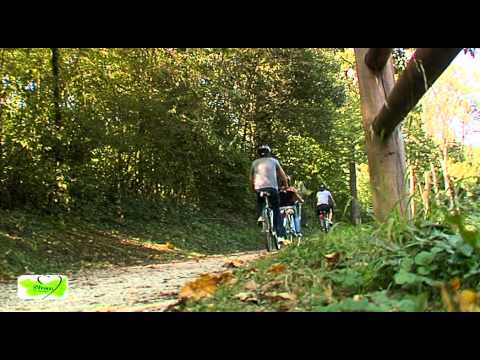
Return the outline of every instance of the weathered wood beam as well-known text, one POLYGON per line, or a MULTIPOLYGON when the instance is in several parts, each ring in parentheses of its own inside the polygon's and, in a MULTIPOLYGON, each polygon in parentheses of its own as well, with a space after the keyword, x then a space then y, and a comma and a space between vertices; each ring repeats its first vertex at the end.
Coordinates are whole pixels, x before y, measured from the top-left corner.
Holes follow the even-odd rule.
POLYGON ((369 48, 369 49, 365 57, 365 62, 372 71, 377 72, 383 69, 389 58, 393 49, 394 48, 369 48))
POLYGON ((372 124, 373 131, 383 140, 389 137, 393 132, 397 126, 408 114, 415 106, 421 98, 443 72, 462 49, 463 48, 421 48, 416 50, 409 63, 392 90, 382 108, 379 112, 372 124))
POLYGON ((384 221, 393 209, 398 209, 401 215, 408 217, 408 193, 405 181, 405 153, 402 135, 398 129, 386 141, 382 141, 371 130, 372 123, 395 85, 393 64, 390 58, 379 72, 372 71, 365 62, 365 57, 369 49, 365 48, 354 48, 363 122, 366 144, 374 213, 377 220, 384 221))

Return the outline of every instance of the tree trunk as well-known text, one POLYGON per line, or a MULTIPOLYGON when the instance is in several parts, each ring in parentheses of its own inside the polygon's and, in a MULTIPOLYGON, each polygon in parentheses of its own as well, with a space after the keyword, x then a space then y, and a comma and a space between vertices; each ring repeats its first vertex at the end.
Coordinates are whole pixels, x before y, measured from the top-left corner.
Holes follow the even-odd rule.
POLYGON ((422 194, 422 199, 425 212, 426 213, 428 213, 430 207, 429 200, 431 189, 431 171, 426 171, 424 174, 424 188, 422 194))
MULTIPOLYGON (((3 180, 3 168, 4 170, 3 161, 4 156, 3 149, 3 121, 2 116, 4 108, 6 102, 7 94, 6 92, 0 91, 0 167, 2 171, 0 175, 3 180)), ((3 74, 3 68, 5 61, 5 49, 1 49, 0 71, 1 74, 3 74)))
POLYGON ((414 164, 410 168, 410 209, 412 218, 414 218, 416 214, 416 209, 414 195, 415 197, 416 182, 417 184, 416 173, 416 169, 414 164))
POLYGON ((441 163, 444 181, 444 187, 451 204, 453 206, 454 201, 454 197, 453 188, 451 182, 451 181, 448 170, 448 148, 446 144, 445 143, 442 149, 442 156, 441 163))
POLYGON ((59 67, 59 53, 58 48, 51 48, 52 55, 51 60, 53 80, 53 93, 54 111, 54 115, 55 123, 58 129, 60 128, 62 123, 60 107, 60 90, 59 67))
POLYGON ((350 163, 350 188, 352 201, 351 202, 351 218, 353 225, 357 225, 361 224, 361 220, 360 207, 358 199, 357 190, 356 164, 353 159, 350 163))
POLYGON ((433 183, 433 187, 436 199, 438 200, 439 190, 439 186, 437 174, 435 166, 432 162, 430 165, 431 166, 431 170, 433 183))
MULTIPOLYGON (((60 107, 60 77, 59 73, 60 68, 59 61, 59 48, 51 48, 51 61, 52 77, 53 93, 54 115, 54 120, 57 133, 61 131, 62 119, 60 107)), ((60 162, 62 158, 60 148, 61 150, 61 145, 59 140, 57 140, 56 143, 57 144, 54 151, 54 154, 56 162, 60 162)))
POLYGON ((366 48, 356 48, 355 52, 357 72, 360 91, 363 122, 365 133, 370 177, 373 199, 373 206, 375 215, 380 221, 384 221, 393 209, 398 208, 401 215, 408 216, 407 191, 405 181, 405 153, 403 140, 399 128, 395 129, 389 137, 383 141, 373 133, 372 123, 385 102, 394 85, 393 65, 390 58, 383 70, 377 74, 371 71, 365 63, 366 48))

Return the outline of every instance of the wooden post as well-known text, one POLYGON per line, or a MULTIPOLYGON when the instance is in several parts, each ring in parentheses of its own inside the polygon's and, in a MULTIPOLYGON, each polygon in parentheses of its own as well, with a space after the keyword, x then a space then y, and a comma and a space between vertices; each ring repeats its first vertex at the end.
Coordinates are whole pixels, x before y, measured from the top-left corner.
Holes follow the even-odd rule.
POLYGON ((378 220, 383 221, 394 208, 398 207, 401 215, 408 216, 407 193, 405 181, 405 156, 404 143, 399 129, 397 127, 388 138, 383 140, 373 132, 372 123, 384 104, 394 85, 394 72, 391 57, 387 62, 384 68, 378 72, 373 72, 364 61, 368 48, 356 48, 355 52, 357 73, 360 92, 363 122, 365 133, 371 186, 372 186, 373 207, 375 215, 378 220))
POLYGON ((461 48, 419 48, 415 53, 382 107, 373 123, 373 128, 376 134, 386 138, 415 106, 423 95, 449 65, 461 50, 461 48))
POLYGON ((368 67, 373 71, 381 71, 384 67, 391 55, 393 48, 370 48, 367 53, 365 57, 365 61, 368 67))

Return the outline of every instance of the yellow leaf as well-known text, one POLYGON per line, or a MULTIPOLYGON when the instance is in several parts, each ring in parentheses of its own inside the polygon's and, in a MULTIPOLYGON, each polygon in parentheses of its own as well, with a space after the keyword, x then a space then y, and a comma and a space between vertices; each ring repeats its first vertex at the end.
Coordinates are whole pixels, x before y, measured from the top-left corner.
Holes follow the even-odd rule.
POLYGON ((229 285, 235 282, 234 275, 230 272, 226 272, 219 275, 217 274, 203 274, 196 279, 185 284, 181 289, 178 296, 182 299, 190 299, 197 300, 208 297, 212 296, 220 284, 225 284, 229 285))
POLYGON ((277 264, 273 264, 269 269, 268 272, 277 274, 282 272, 286 269, 286 265, 281 263, 275 263, 277 264))
POLYGON ((474 291, 470 290, 464 290, 457 296, 458 300, 461 313, 462 312, 471 312, 476 311, 477 307, 476 306, 477 295, 474 291))

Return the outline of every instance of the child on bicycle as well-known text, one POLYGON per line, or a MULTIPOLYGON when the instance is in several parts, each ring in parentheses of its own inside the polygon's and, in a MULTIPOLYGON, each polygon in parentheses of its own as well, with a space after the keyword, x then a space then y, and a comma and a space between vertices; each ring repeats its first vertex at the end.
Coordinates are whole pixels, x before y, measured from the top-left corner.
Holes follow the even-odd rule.
POLYGON ((291 186, 292 180, 291 176, 287 176, 288 182, 286 186, 282 187, 279 193, 280 201, 280 207, 293 207, 294 211, 294 221, 295 231, 297 236, 302 236, 301 232, 300 215, 299 203, 303 203, 304 201, 295 187, 291 186))

